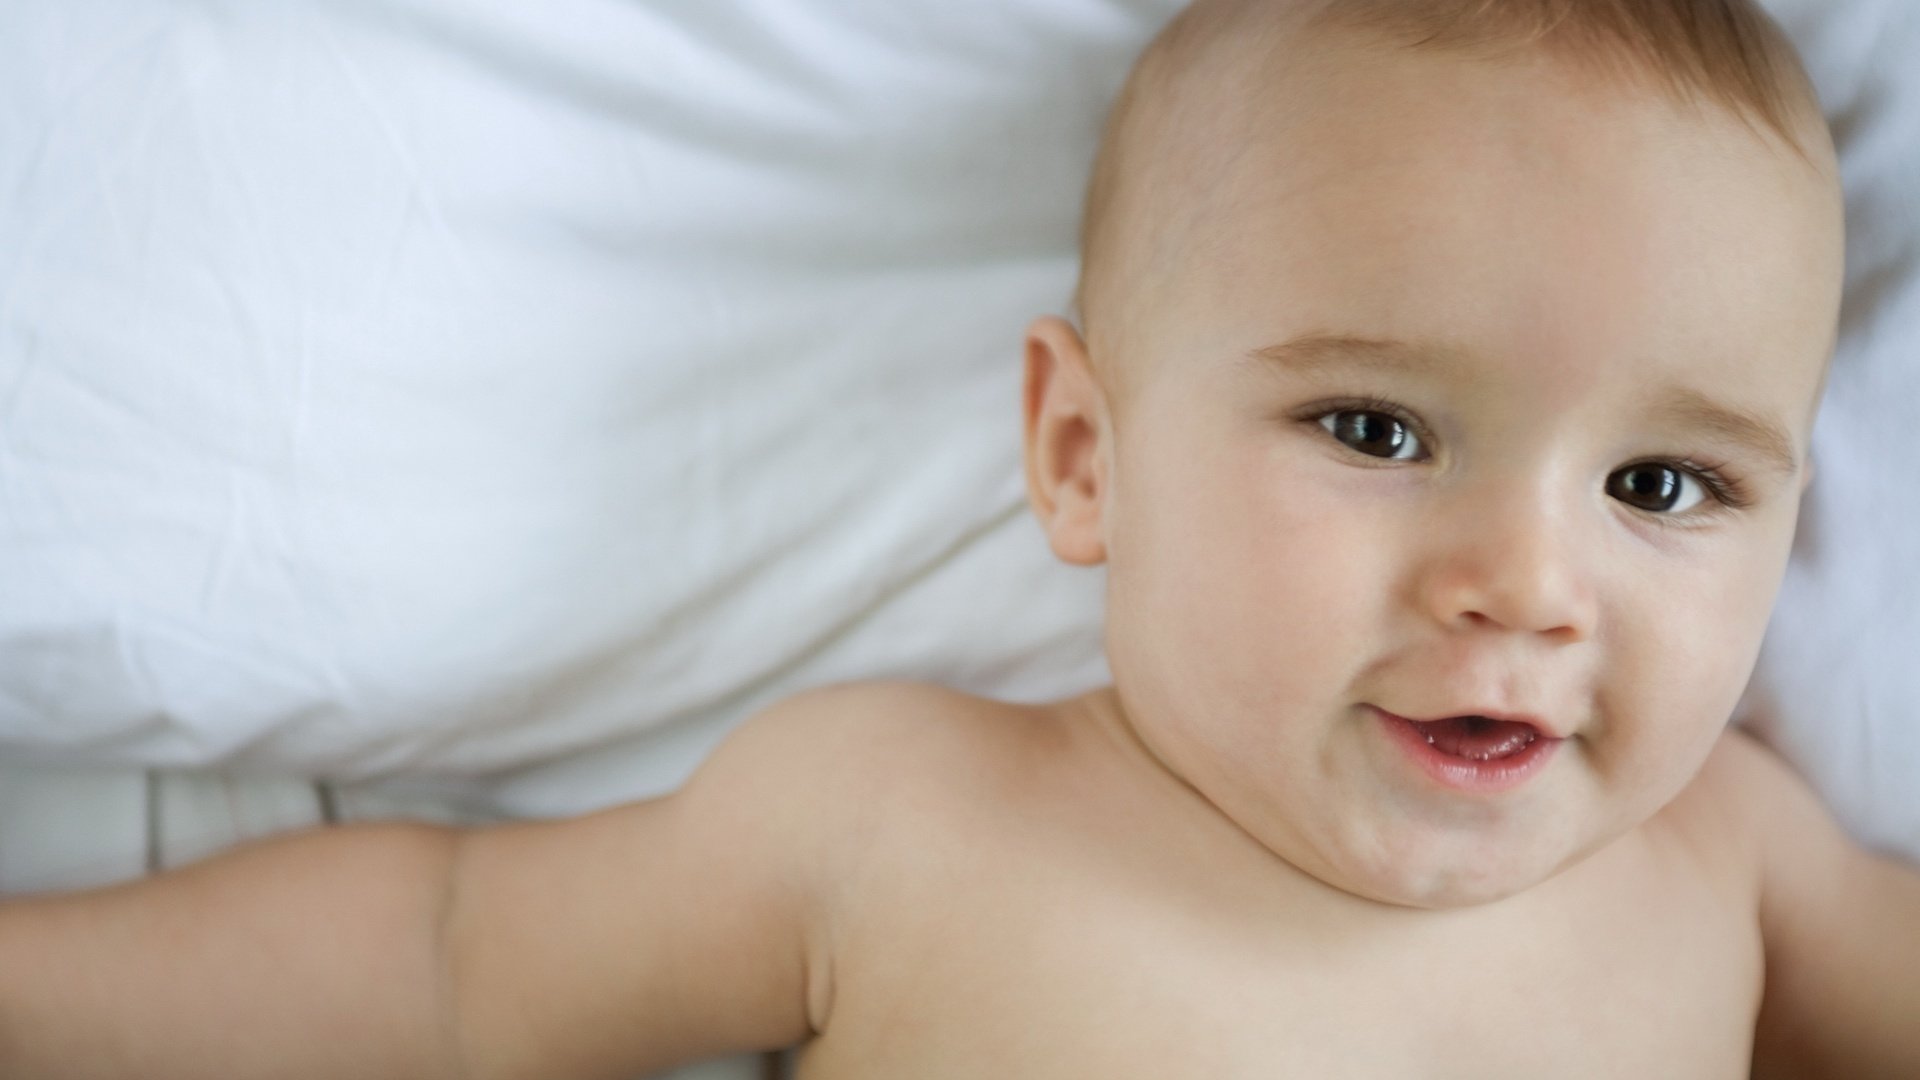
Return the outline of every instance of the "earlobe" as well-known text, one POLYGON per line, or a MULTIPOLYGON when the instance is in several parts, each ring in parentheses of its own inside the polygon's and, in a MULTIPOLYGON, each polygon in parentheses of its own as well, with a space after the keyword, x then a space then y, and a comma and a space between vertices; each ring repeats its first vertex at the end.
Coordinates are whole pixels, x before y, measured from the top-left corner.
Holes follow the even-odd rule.
POLYGON ((1109 482, 1102 460, 1108 428, 1103 391, 1093 374, 1084 342, 1072 325, 1054 315, 1037 318, 1028 328, 1025 345, 1024 421, 1026 474, 1030 503, 1057 557, 1074 565, 1097 565, 1106 555, 1102 520, 1109 482))

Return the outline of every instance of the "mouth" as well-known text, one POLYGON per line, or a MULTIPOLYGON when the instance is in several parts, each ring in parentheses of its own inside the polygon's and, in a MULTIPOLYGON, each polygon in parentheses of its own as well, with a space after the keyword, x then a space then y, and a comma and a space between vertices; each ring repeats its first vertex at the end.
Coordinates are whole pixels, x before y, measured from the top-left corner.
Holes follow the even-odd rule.
POLYGON ((1481 715, 1466 715, 1429 721, 1407 720, 1430 746, 1445 754, 1475 761, 1488 761, 1509 757, 1521 751, 1542 736, 1540 730, 1529 722, 1497 719, 1481 715))
POLYGON ((1515 789, 1542 770, 1564 739, 1549 735, 1535 722, 1514 717, 1496 717, 1473 714, 1425 720, 1407 718, 1370 706, 1383 724, 1389 737, 1431 778, 1454 790, 1489 794, 1515 789))

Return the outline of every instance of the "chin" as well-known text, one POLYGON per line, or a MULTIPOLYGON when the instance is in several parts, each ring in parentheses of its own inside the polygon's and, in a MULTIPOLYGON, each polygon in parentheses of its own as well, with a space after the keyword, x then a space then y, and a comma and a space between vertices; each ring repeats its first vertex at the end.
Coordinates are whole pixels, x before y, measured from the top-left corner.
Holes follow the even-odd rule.
POLYGON ((1343 866, 1337 880, 1327 882, 1359 897, 1394 906, 1434 910, 1474 907, 1505 900, 1544 882, 1561 868, 1561 861, 1536 858, 1515 858, 1510 852, 1496 861, 1470 852, 1460 852, 1453 858, 1435 850, 1422 859, 1402 860, 1386 866, 1343 866))
POLYGON ((1414 885, 1395 883, 1385 888, 1359 890, 1356 894, 1374 901, 1395 906, 1428 910, 1443 910, 1476 907, 1504 900, 1538 884, 1538 879, 1506 882, 1490 882, 1484 881, 1425 883, 1414 885))

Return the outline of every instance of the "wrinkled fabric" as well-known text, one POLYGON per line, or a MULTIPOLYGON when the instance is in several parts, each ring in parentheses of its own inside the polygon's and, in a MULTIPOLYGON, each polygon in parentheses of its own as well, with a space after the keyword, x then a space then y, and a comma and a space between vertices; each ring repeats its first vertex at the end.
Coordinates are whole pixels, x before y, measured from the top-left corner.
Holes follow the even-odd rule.
POLYGON ((647 782, 666 787, 750 708, 809 684, 870 676, 926 677, 1012 698, 1065 694, 1099 683, 1100 573, 1057 565, 1026 512, 1019 458, 1020 335, 1029 317, 1062 307, 1072 284, 1076 203, 1098 114, 1151 20, 1110 4, 1032 14, 1013 4, 906 12, 891 3, 696 5, 575 0, 536 6, 417 0, 243 4, 82 1, 0 7, 0 749, 8 761, 296 769, 352 779, 400 770, 468 776, 560 758, 648 732, 673 760, 647 782))

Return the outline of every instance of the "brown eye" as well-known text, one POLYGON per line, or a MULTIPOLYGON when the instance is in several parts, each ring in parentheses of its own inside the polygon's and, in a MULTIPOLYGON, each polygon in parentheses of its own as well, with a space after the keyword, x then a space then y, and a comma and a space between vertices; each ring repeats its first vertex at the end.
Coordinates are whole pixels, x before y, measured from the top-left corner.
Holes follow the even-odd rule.
POLYGON ((1320 425, 1342 443, 1361 453, 1386 459, 1405 460, 1415 456, 1419 443, 1406 424, 1391 415, 1369 410, 1344 410, 1327 414, 1319 420, 1320 425))
POLYGON ((1697 490, 1701 485, 1682 470, 1665 465, 1647 463, 1631 466, 1613 473, 1607 480, 1608 494, 1636 508, 1655 513, 1670 513, 1691 508, 1704 498, 1704 494, 1696 492, 1695 497, 1684 505, 1679 505, 1689 480, 1697 490))

